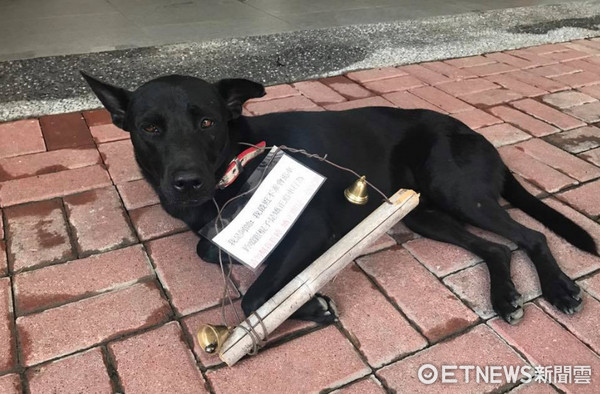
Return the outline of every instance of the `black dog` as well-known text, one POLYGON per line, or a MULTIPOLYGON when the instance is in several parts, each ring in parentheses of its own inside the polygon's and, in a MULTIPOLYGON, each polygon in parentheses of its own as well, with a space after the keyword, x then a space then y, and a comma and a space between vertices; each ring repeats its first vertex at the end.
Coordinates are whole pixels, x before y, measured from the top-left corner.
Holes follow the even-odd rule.
MULTIPOLYGON (((159 195, 163 207, 171 215, 185 221, 192 230, 197 231, 217 214, 212 197, 220 204, 238 194, 239 187, 261 160, 254 160, 234 183, 223 190, 217 190, 216 186, 232 159, 247 147, 237 143, 266 141, 267 145, 285 145, 328 156, 330 160, 363 174, 389 196, 400 188, 414 189, 421 194, 421 204, 403 220, 407 227, 427 237, 460 246, 482 257, 488 265, 491 282, 491 298, 494 309, 509 323, 517 323, 523 317, 522 300, 511 279, 510 270, 511 252, 507 247, 475 236, 466 230, 463 223, 468 223, 493 232, 513 241, 526 251, 537 269, 544 298, 564 313, 572 314, 581 308, 580 289, 558 266, 548 247, 545 236, 514 221, 498 203, 500 196, 538 220, 580 249, 597 255, 596 245, 590 235, 570 220, 541 202, 525 190, 513 177, 494 148, 485 138, 454 118, 427 110, 409 110, 375 107, 338 112, 286 112, 254 117, 241 116, 242 106, 247 99, 264 96, 263 85, 243 79, 228 79, 212 84, 198 78, 173 75, 152 80, 132 92, 104 83, 84 74, 86 81, 111 114, 115 125, 131 133, 136 159, 146 178, 159 195)), ((267 260, 265 269, 243 297, 242 307, 246 315, 250 314, 378 206, 382 201, 374 197, 364 206, 352 205, 344 199, 343 190, 356 178, 323 163, 299 155, 297 159, 328 178, 288 235, 267 260)), ((329 322, 335 319, 332 301, 320 294, 302 307, 293 317, 320 322, 329 322)), ((215 262, 216 248, 202 238, 196 247, 200 258, 215 262)))

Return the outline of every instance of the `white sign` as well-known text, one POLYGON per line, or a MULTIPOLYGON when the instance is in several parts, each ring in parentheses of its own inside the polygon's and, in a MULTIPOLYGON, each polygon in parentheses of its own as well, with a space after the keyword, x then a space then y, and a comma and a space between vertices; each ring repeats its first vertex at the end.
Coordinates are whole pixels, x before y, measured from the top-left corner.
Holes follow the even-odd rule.
POLYGON ((212 239, 218 246, 237 260, 247 265, 253 269, 257 268, 278 244, 288 231, 325 180, 324 177, 284 154, 274 167, 267 175, 241 212, 219 233, 212 239))

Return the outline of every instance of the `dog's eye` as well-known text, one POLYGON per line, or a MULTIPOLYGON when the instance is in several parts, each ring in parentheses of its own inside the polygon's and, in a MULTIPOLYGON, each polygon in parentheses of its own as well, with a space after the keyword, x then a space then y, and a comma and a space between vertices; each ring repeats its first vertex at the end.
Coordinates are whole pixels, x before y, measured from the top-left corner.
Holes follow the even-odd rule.
POLYGON ((213 126, 215 122, 213 120, 209 119, 203 119, 201 122, 201 128, 204 129, 208 128, 213 126))
POLYGON ((141 127, 146 132, 151 134, 155 134, 159 132, 159 131, 158 127, 152 124, 148 124, 141 127))

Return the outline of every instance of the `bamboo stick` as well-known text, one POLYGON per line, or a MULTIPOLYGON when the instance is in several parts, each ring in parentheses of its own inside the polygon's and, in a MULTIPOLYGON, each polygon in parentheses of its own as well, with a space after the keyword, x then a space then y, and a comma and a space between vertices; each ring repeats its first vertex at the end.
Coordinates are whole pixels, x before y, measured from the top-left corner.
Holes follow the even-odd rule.
POLYGON ((391 204, 385 202, 277 293, 255 312, 262 318, 262 325, 256 316, 252 315, 235 328, 221 348, 219 356, 227 365, 232 366, 253 349, 253 340, 249 331, 251 325, 262 340, 272 332, 313 296, 346 266, 361 254, 361 252, 385 233, 408 213, 417 206, 420 197, 415 191, 401 189, 390 198, 391 204))

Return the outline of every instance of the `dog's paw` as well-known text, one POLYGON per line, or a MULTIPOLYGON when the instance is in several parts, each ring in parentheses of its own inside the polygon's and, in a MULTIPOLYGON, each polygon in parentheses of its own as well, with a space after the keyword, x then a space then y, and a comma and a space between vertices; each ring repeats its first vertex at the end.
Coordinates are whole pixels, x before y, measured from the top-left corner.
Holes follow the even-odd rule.
POLYGON ((523 298, 520 293, 517 292, 512 283, 508 283, 501 287, 497 287, 492 293, 492 304, 495 311, 509 324, 514 325, 521 321, 524 315, 523 307, 523 298))
POLYGON ((337 307, 331 298, 320 294, 317 294, 312 298, 292 315, 292 318, 301 320, 310 321, 320 324, 330 324, 338 320, 337 307))
POLYGON ((562 272, 555 277, 545 281, 542 292, 545 299, 562 312, 570 315, 581 310, 583 306, 582 303, 581 290, 577 284, 562 272))

